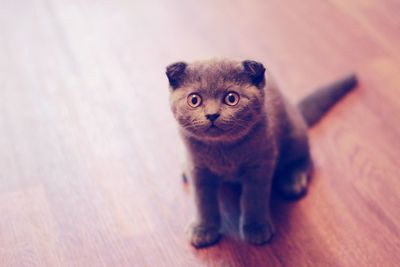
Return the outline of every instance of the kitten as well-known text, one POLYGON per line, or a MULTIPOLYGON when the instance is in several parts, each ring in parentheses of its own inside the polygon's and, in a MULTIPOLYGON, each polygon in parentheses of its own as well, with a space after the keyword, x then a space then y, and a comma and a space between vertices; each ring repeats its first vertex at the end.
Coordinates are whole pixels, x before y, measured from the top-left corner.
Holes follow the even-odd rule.
POLYGON ((242 238, 252 244, 264 244, 270 240, 274 232, 274 227, 271 219, 269 203, 273 180, 279 190, 285 197, 296 198, 302 196, 306 191, 312 167, 306 128, 317 122, 330 107, 356 84, 356 76, 351 76, 333 85, 322 89, 301 101, 297 108, 289 103, 281 94, 276 85, 261 63, 248 60, 241 62, 226 60, 212 60, 189 64, 180 62, 168 66, 166 72, 169 81, 171 109, 177 121, 187 152, 188 167, 185 173, 193 184, 196 207, 196 218, 190 229, 190 243, 196 247, 204 247, 216 243, 220 237, 220 227, 221 221, 217 198, 218 186, 225 181, 236 182, 242 184, 240 231, 242 238))

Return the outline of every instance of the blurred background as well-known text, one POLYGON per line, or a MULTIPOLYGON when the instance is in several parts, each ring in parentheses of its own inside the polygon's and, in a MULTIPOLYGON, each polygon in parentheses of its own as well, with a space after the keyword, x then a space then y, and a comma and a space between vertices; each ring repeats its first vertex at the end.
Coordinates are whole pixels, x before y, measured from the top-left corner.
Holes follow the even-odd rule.
POLYGON ((400 3, 394 0, 264 1, 223 1, 33 0, 0 0, 0 266, 393 266, 400 261, 400 183, 399 178, 400 44, 400 3), (240 241, 237 232, 237 196, 231 195, 233 203, 226 208, 224 231, 227 235, 218 246, 198 251, 191 248, 185 236, 185 227, 193 213, 190 188, 182 184, 180 177, 184 156, 175 123, 169 110, 167 81, 164 73, 166 65, 179 60, 190 61, 212 57, 259 60, 275 75, 284 92, 293 103, 318 87, 333 81, 350 72, 356 72, 361 85, 333 109, 310 133, 316 170, 309 194, 298 202, 285 202, 276 198, 273 208, 277 232, 271 244, 263 247, 253 247, 240 241))

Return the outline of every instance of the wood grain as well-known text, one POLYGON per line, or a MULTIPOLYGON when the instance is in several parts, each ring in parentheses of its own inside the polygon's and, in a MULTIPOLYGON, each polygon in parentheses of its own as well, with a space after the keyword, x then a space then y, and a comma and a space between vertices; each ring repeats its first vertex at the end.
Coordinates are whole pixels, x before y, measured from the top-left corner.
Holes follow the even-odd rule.
POLYGON ((399 122, 400 106, 400 3, 394 0, 262 1, 219 1, 31 0, 0 0, 0 266, 397 266, 400 261, 400 126, 399 122), (356 71, 360 81, 359 88, 336 106, 310 133, 316 168, 309 194, 299 202, 286 202, 274 196, 272 209, 278 231, 270 245, 254 248, 240 241, 237 234, 238 188, 226 186, 223 200, 226 236, 218 246, 201 250, 192 249, 185 238, 185 227, 193 212, 190 188, 181 183, 180 175, 184 154, 168 104, 168 93, 164 67, 174 61, 215 57, 255 58, 265 63, 276 76, 290 99, 296 101, 319 85, 329 82, 350 71, 356 71))

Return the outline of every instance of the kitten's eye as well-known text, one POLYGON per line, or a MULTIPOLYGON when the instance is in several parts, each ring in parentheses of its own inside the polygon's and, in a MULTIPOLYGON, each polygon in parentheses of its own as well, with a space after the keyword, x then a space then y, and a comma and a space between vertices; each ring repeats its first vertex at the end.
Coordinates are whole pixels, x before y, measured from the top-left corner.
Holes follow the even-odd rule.
POLYGON ((230 92, 225 96, 224 101, 225 103, 230 106, 234 106, 238 104, 240 97, 238 93, 234 92, 230 92))
POLYGON ((200 96, 201 95, 195 94, 197 93, 193 93, 189 95, 187 99, 188 105, 194 108, 195 108, 201 105, 202 100, 200 96))

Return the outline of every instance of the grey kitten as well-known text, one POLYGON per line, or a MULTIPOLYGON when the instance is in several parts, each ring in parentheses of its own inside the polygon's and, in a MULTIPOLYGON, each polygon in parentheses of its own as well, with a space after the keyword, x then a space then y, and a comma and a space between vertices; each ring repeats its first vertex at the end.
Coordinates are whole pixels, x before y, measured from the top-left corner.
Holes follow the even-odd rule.
POLYGON ((168 66, 166 72, 170 86, 170 100, 172 112, 177 121, 187 152, 188 167, 185 173, 193 184, 196 207, 196 218, 190 229, 190 243, 196 247, 204 247, 215 243, 219 240, 221 220, 217 197, 218 187, 223 181, 236 182, 242 184, 240 231, 242 238, 252 244, 263 244, 270 240, 274 232, 274 227, 271 219, 269 203, 273 181, 279 191, 286 197, 295 198, 302 196, 306 192, 312 166, 307 135, 307 127, 313 125, 330 107, 356 84, 356 76, 351 76, 335 84, 322 89, 301 101, 298 107, 291 105, 281 94, 269 73, 265 76, 265 67, 260 63, 248 60, 241 62, 226 60, 212 60, 189 64, 180 62, 168 66))

